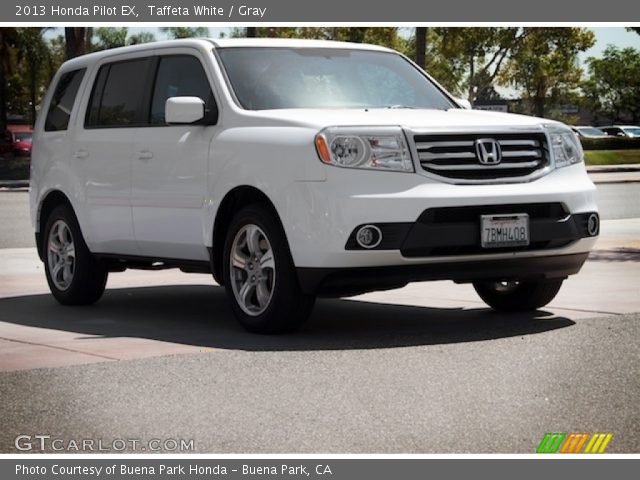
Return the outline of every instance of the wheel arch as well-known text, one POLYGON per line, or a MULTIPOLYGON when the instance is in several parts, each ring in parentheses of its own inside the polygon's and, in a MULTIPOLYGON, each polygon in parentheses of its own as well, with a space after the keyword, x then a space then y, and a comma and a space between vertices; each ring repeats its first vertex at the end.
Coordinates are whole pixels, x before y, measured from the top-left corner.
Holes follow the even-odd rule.
POLYGON ((231 222, 235 213, 242 208, 252 204, 259 204, 263 205, 270 210, 280 227, 285 239, 287 240, 287 247, 290 251, 286 234, 281 218, 274 204, 268 196, 262 191, 255 187, 247 185, 243 185, 234 188, 227 193, 221 202, 216 214, 213 227, 212 238, 212 245, 210 255, 212 272, 215 279, 220 285, 223 285, 222 264, 222 259, 227 229, 231 222))
POLYGON ((43 234, 46 221, 51 212, 59 205, 67 205, 74 213, 77 216, 70 200, 61 190, 51 190, 43 197, 39 204, 36 220, 37 229, 36 234, 36 245, 39 258, 44 262, 43 234))

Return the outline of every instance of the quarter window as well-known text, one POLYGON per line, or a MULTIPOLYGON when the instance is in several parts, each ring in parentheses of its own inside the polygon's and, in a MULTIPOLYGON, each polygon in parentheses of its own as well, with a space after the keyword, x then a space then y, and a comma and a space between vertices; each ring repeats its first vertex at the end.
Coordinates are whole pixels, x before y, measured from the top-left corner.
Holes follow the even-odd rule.
POLYGON ((64 73, 61 77, 55 89, 49 108, 45 122, 45 131, 63 131, 67 129, 72 109, 83 77, 86 69, 80 69, 64 73))

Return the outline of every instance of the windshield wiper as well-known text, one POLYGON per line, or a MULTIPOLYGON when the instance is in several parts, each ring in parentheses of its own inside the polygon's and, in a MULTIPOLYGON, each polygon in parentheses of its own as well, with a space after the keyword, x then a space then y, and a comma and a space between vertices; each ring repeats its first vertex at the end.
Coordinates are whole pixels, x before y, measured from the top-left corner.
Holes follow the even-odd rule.
POLYGON ((393 109, 416 109, 416 107, 412 106, 397 104, 395 105, 389 105, 382 108, 393 109))

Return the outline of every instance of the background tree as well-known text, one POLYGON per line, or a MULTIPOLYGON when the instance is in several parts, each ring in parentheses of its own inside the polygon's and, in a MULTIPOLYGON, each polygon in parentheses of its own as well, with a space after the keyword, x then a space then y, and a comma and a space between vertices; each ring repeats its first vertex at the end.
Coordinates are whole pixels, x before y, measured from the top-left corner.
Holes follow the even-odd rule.
POLYGON ((513 53, 526 34, 522 28, 510 28, 450 27, 436 28, 436 31, 441 38, 441 49, 439 53, 451 62, 458 63, 460 69, 464 70, 464 80, 465 96, 472 105, 479 99, 488 99, 495 93, 494 84, 498 76, 502 71, 506 61, 513 53))
POLYGON ((209 29, 206 27, 163 27, 159 29, 164 33, 168 34, 170 38, 177 39, 186 38, 201 37, 205 37, 209 35, 209 29))
POLYGON ((8 94, 8 77, 12 72, 12 49, 15 42, 17 28, 7 27, 5 28, 0 28, 0 134, 5 131, 7 123, 7 116, 8 110, 7 106, 8 94))
POLYGON ((144 32, 144 31, 130 36, 127 41, 127 45, 133 45, 146 43, 150 43, 156 41, 156 38, 153 33, 149 32, 144 32))
POLYGON ((91 39, 93 35, 93 29, 90 27, 65 27, 66 54, 66 58, 69 59, 82 55, 91 51, 91 39))
POLYGON ((117 28, 107 27, 100 27, 95 30, 95 36, 97 37, 97 41, 95 44, 95 49, 100 50, 121 47, 127 45, 127 40, 128 28, 126 27, 117 28))
POLYGON ((547 113, 547 107, 576 96, 581 83, 582 71, 578 64, 578 53, 588 50, 595 42, 595 34, 586 28, 539 28, 523 28, 523 35, 507 64, 507 68, 500 77, 503 84, 512 86, 520 90, 524 101, 525 113, 530 113, 543 118, 547 113))
POLYGON ((22 70, 26 72, 27 82, 29 94, 29 111, 31 124, 35 123, 37 106, 46 87, 42 81, 46 72, 45 67, 50 64, 49 60, 50 54, 49 46, 44 39, 43 35, 48 28, 17 28, 16 34, 17 63, 25 65, 22 70))
POLYGON ((427 68, 426 67, 426 47, 428 28, 426 27, 417 27, 415 30, 415 63, 423 69, 427 68))
POLYGON ((605 50, 601 58, 590 57, 587 61, 589 72, 589 79, 583 85, 585 100, 591 109, 605 115, 611 122, 622 121, 625 114, 630 116, 634 124, 640 121, 640 50, 629 48, 620 49, 610 45, 605 50))

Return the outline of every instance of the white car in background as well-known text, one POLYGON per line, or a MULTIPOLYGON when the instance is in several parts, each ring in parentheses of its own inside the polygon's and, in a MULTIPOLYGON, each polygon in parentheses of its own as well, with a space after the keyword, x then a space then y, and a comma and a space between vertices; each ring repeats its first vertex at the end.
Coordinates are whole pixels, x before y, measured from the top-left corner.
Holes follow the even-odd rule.
POLYGON ((62 304, 92 304, 103 295, 109 271, 170 268, 211 274, 226 288, 235 317, 250 331, 268 333, 293 330, 307 318, 317 295, 348 296, 369 291, 402 287, 409 282, 446 279, 472 283, 481 297, 495 309, 505 311, 535 310, 551 302, 566 277, 579 271, 597 238, 599 225, 594 186, 586 174, 580 143, 569 127, 558 122, 524 116, 462 109, 453 97, 405 56, 378 46, 318 41, 259 39, 189 39, 145 44, 88 54, 66 62, 53 79, 34 132, 31 189, 31 213, 38 249, 53 296, 62 304))
POLYGON ((626 125, 613 125, 615 126, 598 127, 605 132, 611 136, 616 136, 634 138, 640 137, 640 126, 626 125))
POLYGON ((607 138, 609 135, 604 131, 598 128, 590 126, 571 126, 571 128, 579 137, 588 138, 607 138))

